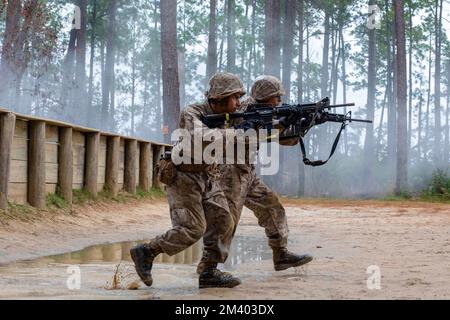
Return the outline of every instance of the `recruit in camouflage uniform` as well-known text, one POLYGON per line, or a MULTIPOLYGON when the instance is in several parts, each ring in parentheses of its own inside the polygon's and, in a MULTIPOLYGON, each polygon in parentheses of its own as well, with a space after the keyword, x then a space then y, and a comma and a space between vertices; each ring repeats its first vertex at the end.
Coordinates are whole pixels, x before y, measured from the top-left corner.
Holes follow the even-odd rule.
MULTIPOLYGON (((151 275, 152 264, 155 257, 162 252, 172 256, 188 248, 204 237, 205 254, 203 259, 207 266, 200 276, 199 282, 200 288, 213 287, 233 287, 240 284, 240 280, 230 274, 221 272, 217 268, 217 264, 225 261, 228 255, 234 228, 234 224, 226 198, 218 182, 216 165, 196 164, 184 164, 176 166, 170 161, 165 164, 173 166, 177 177, 167 183, 167 191, 173 228, 150 241, 150 243, 133 248, 130 252, 136 267, 137 272, 146 285, 151 286, 153 282, 151 275)), ((202 116, 216 113, 235 112, 239 104, 239 99, 246 93, 241 81, 236 75, 225 73, 221 73, 214 76, 210 81, 210 88, 206 95, 208 100, 202 103, 188 106, 182 113, 180 118, 179 127, 188 130, 192 139, 194 139, 194 129, 202 128, 204 132, 214 130, 219 131, 225 138, 225 130, 219 129, 208 129, 200 120, 202 116), (223 110, 210 102, 231 100, 234 96, 235 105, 223 110)), ((172 153, 176 153, 180 144, 175 144, 172 153)), ((193 154, 190 163, 194 163, 193 154)))
MULTIPOLYGON (((289 231, 285 211, 276 193, 266 186, 256 174, 255 166, 250 164, 243 165, 221 165, 222 174, 221 185, 227 199, 230 210, 235 222, 233 236, 236 230, 244 206, 253 211, 258 220, 259 225, 264 228, 269 244, 273 251, 273 257, 275 270, 279 271, 309 263, 313 258, 309 255, 296 255, 287 251, 288 235, 289 231)), ((271 76, 264 76, 257 79, 252 88, 251 96, 242 102, 238 112, 245 112, 250 105, 257 103, 268 103, 275 107, 281 103, 281 97, 285 95, 285 91, 280 80, 271 76)), ((282 139, 284 129, 282 127, 280 137, 280 144, 292 146, 299 142, 299 138, 282 139)), ((199 264, 197 272, 200 274, 204 267, 205 258, 208 254, 205 249, 205 256, 199 264)), ((204 238, 207 243, 209 239, 204 238)))

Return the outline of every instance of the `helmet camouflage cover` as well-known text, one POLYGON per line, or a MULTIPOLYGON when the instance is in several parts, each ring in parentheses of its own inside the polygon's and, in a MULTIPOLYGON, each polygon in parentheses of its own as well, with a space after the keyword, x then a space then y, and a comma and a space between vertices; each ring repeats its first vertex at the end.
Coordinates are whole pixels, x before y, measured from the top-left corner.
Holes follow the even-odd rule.
POLYGON ((239 94, 242 96, 246 94, 246 91, 244 87, 243 83, 240 78, 236 75, 229 73, 218 73, 212 77, 209 82, 209 90, 205 94, 208 99, 213 99, 218 100, 223 99, 230 96, 234 94, 239 94))
POLYGON ((280 96, 284 96, 286 93, 281 81, 277 77, 265 75, 257 78, 252 88, 251 92, 251 96, 257 101, 265 101, 273 97, 280 96))

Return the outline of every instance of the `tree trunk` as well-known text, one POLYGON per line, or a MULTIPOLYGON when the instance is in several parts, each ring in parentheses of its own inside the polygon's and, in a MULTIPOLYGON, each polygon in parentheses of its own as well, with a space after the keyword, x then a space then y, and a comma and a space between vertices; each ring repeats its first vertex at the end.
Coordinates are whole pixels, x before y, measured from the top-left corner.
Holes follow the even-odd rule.
POLYGON ((418 108, 418 123, 417 144, 417 148, 418 160, 421 161, 422 141, 422 110, 424 99, 423 100, 422 87, 422 79, 421 77, 420 88, 420 92, 418 108))
MULTIPOLYGON (((325 11, 324 36, 323 57, 322 61, 321 74, 321 91, 320 89, 321 98, 329 97, 328 85, 329 79, 329 64, 330 30, 330 15, 326 9, 325 11)), ((318 156, 321 158, 325 157, 328 150, 325 148, 321 147, 321 142, 326 142, 329 136, 327 133, 329 129, 329 124, 325 124, 317 133, 318 138, 315 144, 317 147, 318 156)))
POLYGON ((299 1, 298 17, 299 21, 299 46, 298 69, 297 88, 298 90, 297 95, 298 103, 303 103, 303 80, 304 58, 304 5, 304 1, 299 1))
POLYGON ((180 111, 179 80, 177 58, 177 4, 176 0, 167 0, 161 2, 161 53, 162 59, 163 99, 163 105, 165 133, 165 138, 166 144, 170 142, 171 133, 177 128, 180 111))
POLYGON ((333 57, 333 66, 332 79, 332 83, 333 95, 332 93, 333 100, 333 104, 337 103, 338 82, 339 74, 339 63, 341 59, 341 52, 340 48, 341 44, 340 30, 342 29, 342 23, 340 20, 338 23, 338 29, 335 33, 335 40, 333 46, 333 52, 335 57, 333 57), (336 53, 337 51, 337 55, 336 57, 336 53))
POLYGON ((14 97, 12 101, 12 106, 20 112, 22 112, 21 103, 21 86, 23 77, 30 61, 31 54, 30 49, 30 36, 32 32, 32 26, 37 26, 44 23, 40 9, 38 6, 38 0, 28 0, 24 3, 21 15, 24 17, 21 29, 18 36, 16 36, 16 40, 14 46, 14 55, 12 64, 14 72, 13 81, 14 97))
POLYGON ((61 103, 63 111, 67 121, 72 121, 72 115, 68 109, 70 102, 71 104, 74 78, 75 58, 76 41, 77 31, 76 29, 71 29, 68 47, 66 55, 63 64, 62 80, 61 99, 61 103))
POLYGON ((93 127, 97 125, 96 117, 96 113, 93 109, 93 102, 94 90, 93 86, 94 76, 94 63, 95 53, 96 33, 97 11, 97 0, 93 0, 93 9, 91 25, 90 53, 90 63, 89 74, 88 97, 88 126, 93 127))
POLYGON ((185 107, 186 95, 185 87, 186 79, 186 62, 185 53, 186 52, 179 48, 178 53, 178 67, 179 81, 180 101, 180 108, 184 108, 185 107))
MULTIPOLYGON (((375 116, 376 83, 377 66, 376 65, 377 56, 376 35, 376 28, 368 29, 369 44, 368 77, 367 111, 367 115, 368 119, 374 120, 375 116)), ((365 150, 365 157, 366 171, 368 175, 368 186, 373 186, 373 170, 375 157, 374 150, 374 125, 373 124, 366 125, 365 150)), ((370 0, 368 4, 371 6, 377 2, 374 0, 370 0)))
MULTIPOLYGON (((428 65, 429 69, 428 76, 427 100, 426 112, 425 117, 425 141, 429 142, 430 140, 430 127, 429 129, 430 116, 431 93, 432 65, 432 33, 430 30, 429 41, 429 48, 428 65)), ((424 156, 426 157, 429 150, 429 146, 427 143, 426 148, 424 145, 424 156)))
MULTIPOLYGON (((155 50, 154 53, 150 58, 155 60, 154 67, 154 73, 156 78, 155 89, 155 104, 156 124, 155 124, 159 137, 162 132, 163 123, 162 116, 163 118, 162 109, 161 78, 162 76, 161 57, 160 53, 155 50)), ((154 18, 154 30, 155 34, 158 34, 158 23, 160 16, 158 13, 158 5, 159 1, 155 0, 154 5, 153 20, 154 18)))
MULTIPOLYGON (((244 37, 243 36, 240 57, 241 55, 241 61, 240 72, 244 73, 246 60, 247 52, 247 44, 246 37, 244 37)), ((247 35, 248 33, 248 23, 249 5, 249 1, 251 0, 246 0, 245 3, 245 22, 243 28, 243 34, 247 35)), ((244 74, 243 76, 243 81, 244 79, 244 74)))
POLYGON ((387 100, 387 96, 388 94, 386 89, 385 92, 382 106, 382 110, 379 124, 378 131, 376 148, 375 155, 378 159, 380 153, 382 136, 383 132, 383 125, 385 116, 385 112, 387 100))
MULTIPOLYGON (((387 42, 386 40, 387 52, 388 69, 387 76, 387 85, 386 89, 388 93, 387 99, 388 109, 388 125, 387 136, 388 162, 389 164, 388 169, 393 177, 394 171, 394 162, 396 151, 396 127, 397 111, 395 107, 394 88, 394 78, 396 78, 392 75, 396 73, 395 68, 394 55, 393 36, 393 31, 387 33, 387 42)), ((385 1, 386 7, 386 12, 391 13, 391 8, 388 0, 385 1)), ((387 24, 393 27, 390 29, 395 29, 395 24, 388 17, 387 24)))
POLYGON ((151 136, 150 127, 151 125, 148 120, 149 119, 150 111, 151 108, 149 104, 149 75, 145 73, 144 78, 144 85, 142 97, 143 101, 141 125, 143 136, 147 139, 151 140, 151 136))
MULTIPOLYGON (((338 75, 338 71, 340 56, 340 50, 336 50, 340 45, 339 29, 341 24, 340 20, 340 12, 342 9, 340 6, 337 18, 333 19, 331 24, 332 32, 332 56, 331 61, 332 61, 330 85, 329 86, 329 95, 330 93, 332 103, 335 104, 337 103, 337 97, 338 75)), ((327 136, 327 144, 330 145, 333 143, 333 137, 337 135, 338 129, 336 126, 328 126, 329 130, 329 134, 327 136)))
MULTIPOLYGON (((218 67, 219 72, 222 72, 224 69, 223 59, 225 38, 226 36, 226 32, 225 32, 227 25, 227 19, 223 19, 222 30, 220 39, 221 39, 219 52, 218 67)), ((224 5, 223 14, 225 16, 227 12, 227 1, 224 1, 224 5)))
POLYGON ((397 128, 398 126, 397 165, 396 194, 400 194, 407 190, 407 159, 408 155, 407 142, 407 85, 406 50, 405 30, 404 11, 404 0, 398 0, 394 2, 396 30, 397 58, 397 92, 398 114, 397 128))
POLYGON ((255 43, 256 43, 255 35, 256 31, 255 32, 256 24, 256 12, 255 14, 256 6, 256 0, 252 0, 252 13, 251 30, 252 42, 253 42, 250 47, 250 50, 248 63, 247 82, 246 80, 247 86, 247 92, 250 92, 251 83, 251 79, 253 66, 255 70, 257 68, 254 65, 256 61, 256 47, 255 43))
MULTIPOLYGON (((412 75, 413 77, 412 66, 413 66, 412 61, 413 55, 412 57, 413 45, 413 29, 412 14, 413 16, 412 1, 410 0, 408 1, 409 13, 409 53, 409 59, 408 64, 409 62, 408 73, 409 73, 408 77, 409 81, 408 88, 409 91, 408 96, 408 140, 407 144, 408 150, 411 150, 412 130, 412 116, 413 86, 413 82, 412 75)), ((408 158, 409 162, 408 166, 410 167, 411 157, 408 158)))
MULTIPOLYGON (((280 79, 281 53, 281 39, 280 34, 281 30, 281 5, 280 1, 274 0, 265 0, 265 22, 264 45, 264 74, 274 76, 280 79)), ((277 175, 268 177, 265 180, 269 185, 278 189, 280 185, 279 183, 282 178, 281 176, 282 172, 282 166, 281 164, 277 175)), ((283 148, 280 148, 280 164, 283 163, 283 148)))
POLYGON ((103 110, 103 117, 102 121, 107 124, 107 129, 112 130, 114 126, 114 119, 115 107, 114 96, 115 92, 114 88, 115 76, 115 62, 116 40, 116 26, 117 4, 117 0, 110 0, 108 7, 108 21, 106 45, 105 68, 105 92, 103 110))
POLYGON ((306 79, 305 85, 306 83, 305 89, 306 87, 306 97, 308 102, 311 102, 311 95, 310 76, 310 39, 309 41, 310 35, 310 30, 308 22, 306 25, 306 65, 305 69, 306 79))
POLYGON ((285 0, 285 19, 283 25, 284 29, 283 56, 283 65, 282 80, 286 93, 284 100, 285 103, 290 103, 291 95, 291 78, 293 51, 293 45, 295 24, 296 10, 296 0, 285 0))
POLYGON ((22 6, 20 0, 9 0, 7 6, 5 27, 1 58, 0 73, 0 104, 10 105, 12 101, 11 98, 14 87, 14 70, 15 44, 17 40, 17 36, 20 31, 20 15, 22 6))
POLYGON ((75 98, 70 105, 72 110, 73 118, 81 124, 85 125, 87 121, 87 111, 86 88, 86 39, 87 17, 87 0, 79 0, 79 5, 81 13, 80 19, 81 23, 81 28, 77 32, 76 57, 75 87, 75 98))
POLYGON ((137 76, 136 67, 137 61, 136 38, 136 33, 137 31, 136 26, 136 22, 137 18, 135 14, 134 16, 133 27, 132 43, 133 49, 132 47, 131 68, 132 70, 131 77, 131 128, 130 132, 131 136, 135 136, 135 127, 136 107, 136 80, 137 76))
MULTIPOLYGON (((283 98, 284 103, 290 103, 291 93, 291 74, 292 68, 293 46, 293 41, 295 25, 296 9, 296 0, 285 0, 285 7, 283 29, 283 50, 282 81, 286 94, 283 98)), ((293 158, 288 155, 292 148, 280 147, 280 170, 281 176, 278 180, 279 190, 281 190, 284 185, 289 184, 287 185, 293 184, 285 181, 290 179, 294 174, 290 172, 290 168, 294 168, 295 166, 292 162, 293 158)), ((285 189, 282 191, 286 193, 290 191, 285 189)))
POLYGON ((105 68, 106 62, 105 41, 102 40, 101 43, 100 53, 101 65, 101 80, 102 96, 101 117, 97 119, 101 121, 98 122, 101 127, 106 130, 108 127, 107 123, 108 119, 109 99, 109 91, 106 78, 106 72, 105 68))
MULTIPOLYGON (((298 91, 297 98, 299 104, 303 103, 303 64, 304 58, 303 54, 304 38, 303 39, 304 33, 304 1, 299 1, 298 17, 299 21, 299 46, 298 69, 298 76, 297 83, 298 91)), ((299 159, 298 164, 298 171, 299 169, 298 178, 298 193, 297 191, 298 196, 303 197, 305 194, 305 166, 303 162, 299 159)))
POLYGON ((209 30, 208 53, 207 68, 207 72, 206 77, 208 82, 213 75, 217 73, 217 45, 216 34, 217 36, 216 28, 217 30, 216 21, 216 0, 210 0, 210 13, 209 30))
POLYGON ((434 85, 435 89, 435 100, 434 98, 435 106, 434 115, 435 123, 434 136, 433 159, 436 167, 442 165, 441 148, 441 81, 441 56, 442 34, 442 4, 443 0, 435 0, 436 9, 435 20, 435 28, 436 26, 435 35, 436 33, 435 42, 435 81, 434 85))
POLYGON ((450 125, 449 123, 450 119, 450 57, 447 63, 447 103, 446 110, 445 131, 444 156, 444 160, 443 164, 450 161, 450 139, 449 135, 450 125))
POLYGON ((266 0, 265 5, 265 29, 264 48, 265 52, 264 57, 265 74, 274 76, 280 78, 280 66, 281 62, 280 49, 281 41, 280 43, 281 15, 281 5, 280 1, 274 0, 266 0))
POLYGON ((235 0, 227 0, 227 72, 236 73, 236 51, 235 30, 235 0))
MULTIPOLYGON (((347 77, 346 70, 346 57, 347 59, 346 52, 345 43, 343 35, 343 30, 342 25, 341 23, 340 29, 341 49, 340 47, 341 52, 342 62, 342 85, 343 99, 343 103, 346 104, 347 102, 347 84, 346 75, 347 77)), ((345 130, 344 135, 344 149, 345 155, 348 155, 348 132, 349 131, 345 130)), ((347 111, 347 108, 344 108, 344 112, 346 115, 347 111)))
POLYGON ((265 67, 263 63, 262 52, 264 49, 260 48, 260 46, 257 46, 256 36, 256 26, 258 21, 257 8, 257 0, 253 0, 253 8, 254 12, 252 18, 252 39, 256 39, 253 41, 252 50, 254 59, 253 68, 253 78, 256 79, 259 75, 263 73, 265 67))
POLYGON ((328 85, 329 75, 328 71, 329 61, 329 48, 330 26, 330 14, 327 12, 325 12, 324 33, 324 41, 322 66, 321 71, 321 97, 324 98, 328 96, 329 96, 328 89, 328 85))

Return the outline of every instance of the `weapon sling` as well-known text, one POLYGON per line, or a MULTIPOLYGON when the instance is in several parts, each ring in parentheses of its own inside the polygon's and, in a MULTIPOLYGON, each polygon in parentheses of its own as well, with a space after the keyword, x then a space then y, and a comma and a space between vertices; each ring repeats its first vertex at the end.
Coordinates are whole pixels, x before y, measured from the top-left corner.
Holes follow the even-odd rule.
POLYGON ((309 166, 316 167, 325 165, 332 157, 334 155, 342 133, 345 129, 347 125, 346 123, 343 123, 339 132, 334 142, 329 158, 325 161, 320 160, 312 161, 307 158, 305 146, 303 140, 303 139, 300 135, 300 143, 303 159, 304 164, 309 166))

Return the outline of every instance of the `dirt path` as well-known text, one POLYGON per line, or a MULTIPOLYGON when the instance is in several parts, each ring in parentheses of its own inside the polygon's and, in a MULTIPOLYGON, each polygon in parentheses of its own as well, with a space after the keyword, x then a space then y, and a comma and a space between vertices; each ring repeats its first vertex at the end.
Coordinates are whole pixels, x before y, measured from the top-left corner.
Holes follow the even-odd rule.
MULTIPOLYGON (((450 299, 450 205, 442 204, 398 202, 285 200, 291 233, 290 240, 290 250, 297 252, 310 251, 316 259, 306 267, 282 272, 275 272, 267 254, 267 247, 261 261, 250 260, 236 264, 232 271, 241 277, 243 284, 237 288, 220 290, 216 289, 198 290, 195 263, 187 264, 159 263, 154 268, 154 285, 151 289, 139 286, 138 290, 110 290, 117 262, 79 263, 81 274, 81 289, 72 291, 67 289, 68 269, 71 263, 42 259, 32 262, 10 262, 77 250, 96 244, 148 239, 170 227, 166 201, 147 201, 128 204, 104 204, 77 210, 78 215, 60 215, 29 223, 15 221, 0 227, 0 299, 20 298, 31 299, 118 299, 146 299, 150 298, 173 299, 362 299, 398 298, 450 299), (372 278, 371 286, 377 288, 376 273, 380 270, 380 289, 368 289, 367 279, 372 278)), ((263 230, 258 226, 251 212, 245 211, 237 233, 241 240, 257 243, 266 243, 263 230)), ((132 265, 126 261, 121 264, 122 273, 129 275, 121 282, 125 289, 137 279, 132 270, 132 265)))

